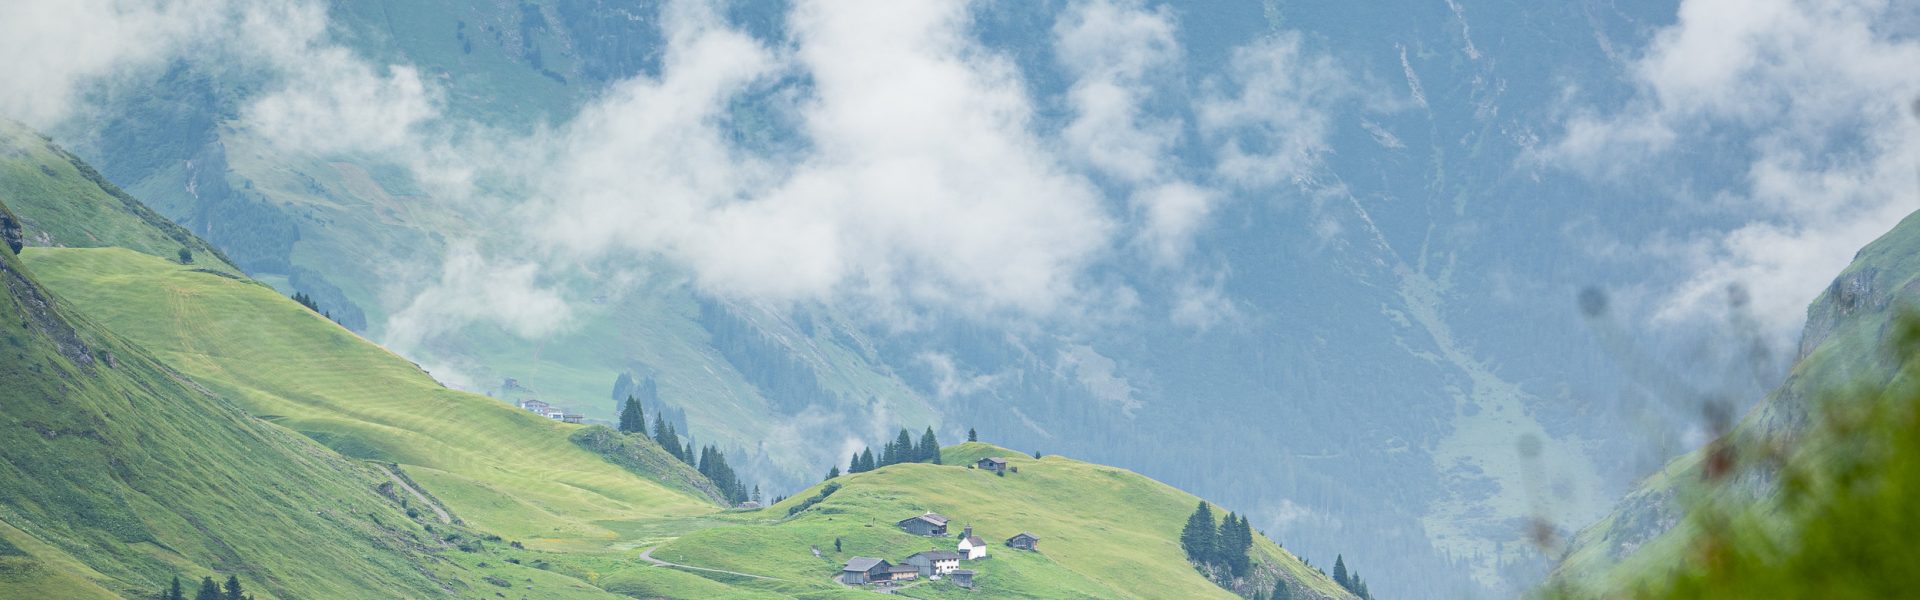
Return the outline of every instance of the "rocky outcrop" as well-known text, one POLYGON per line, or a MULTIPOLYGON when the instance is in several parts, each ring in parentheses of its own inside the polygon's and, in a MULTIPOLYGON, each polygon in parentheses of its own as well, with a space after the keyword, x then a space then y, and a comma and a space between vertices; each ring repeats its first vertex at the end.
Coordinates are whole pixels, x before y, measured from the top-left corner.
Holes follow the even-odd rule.
POLYGON ((0 238, 11 252, 17 254, 23 249, 25 240, 23 224, 4 204, 0 204, 0 238))

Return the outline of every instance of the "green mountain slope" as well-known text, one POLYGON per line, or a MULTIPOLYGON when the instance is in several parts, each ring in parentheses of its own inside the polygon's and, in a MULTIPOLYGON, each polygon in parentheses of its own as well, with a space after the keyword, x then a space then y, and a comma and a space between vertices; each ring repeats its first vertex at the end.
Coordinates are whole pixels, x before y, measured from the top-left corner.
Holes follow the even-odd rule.
MULTIPOLYGON (((695 491, 642 478, 567 439, 579 426, 562 424, 489 398, 445 389, 419 368, 255 282, 210 276, 171 262, 120 249, 29 249, 25 257, 52 289, 119 334, 151 350, 163 360, 251 412, 304 434, 348 456, 397 464, 461 519, 492 533, 546 545, 599 544, 617 537, 605 522, 707 513, 716 507, 695 491)), ((661 480, 684 481, 686 477, 662 474, 661 480)))
MULTIPOLYGON (((1854 386, 1883 387, 1895 377, 1899 366, 1888 354, 1893 319, 1899 310, 1920 303, 1920 213, 1915 213, 1859 252, 1853 261, 1809 307, 1797 361, 1786 380, 1732 428, 1728 440, 1800 439, 1809 423, 1811 410, 1820 393, 1854 386)), ((1607 517, 1577 534, 1555 575, 1559 579, 1590 587, 1617 587, 1675 564, 1690 531, 1682 504, 1688 500, 1756 498, 1773 494, 1771 478, 1749 477, 1715 489, 1702 488, 1702 469, 1708 450, 1701 449, 1678 458, 1640 483, 1607 517)))
MULTIPOLYGON (((468 576, 432 557, 447 545, 407 516, 398 498, 386 495, 388 476, 371 466, 344 458, 282 428, 252 419, 236 407, 158 363, 141 350, 80 317, 66 303, 47 293, 9 250, 0 251, 0 336, 7 338, 0 371, 0 511, 0 598, 147 597, 177 575, 195 578, 212 570, 238 575, 262 597, 370 598, 455 596, 468 576)), ((204 272, 192 277, 224 280, 204 272)))
POLYGON ((0 118, 0 197, 22 221, 25 244, 36 246, 87 247, 121 247, 177 261, 180 249, 190 250, 196 266, 235 274, 240 273, 219 251, 125 193, 84 162, 52 142, 20 124, 0 118))
MULTIPOLYGON (((945 582, 929 582, 899 592, 910 597, 1081 598, 1234 598, 1189 566, 1177 541, 1180 530, 1198 498, 1130 471, 1053 456, 1039 460, 980 442, 945 448, 942 465, 902 464, 831 480, 763 510, 745 515, 746 522, 693 532, 653 550, 652 557, 669 562, 763 576, 774 581, 741 579, 735 585, 791 593, 840 587, 829 579, 850 556, 883 557, 895 562, 922 549, 953 549, 955 538, 928 538, 906 534, 894 522, 929 510, 948 516, 953 535, 969 523, 991 546, 988 559, 962 564, 978 572, 978 588, 970 593, 945 582), (965 466, 985 456, 1004 456, 1017 471, 1003 477, 965 466), (1039 552, 1016 551, 1003 545, 1004 540, 1024 530, 1040 537, 1039 552), (841 486, 823 500, 790 518, 788 512, 832 483, 841 486), (820 548, 825 558, 815 558, 809 548, 820 548)), ((1259 566, 1242 593, 1270 590, 1276 577, 1287 579, 1297 598, 1350 598, 1330 579, 1261 535, 1256 544, 1259 566)))

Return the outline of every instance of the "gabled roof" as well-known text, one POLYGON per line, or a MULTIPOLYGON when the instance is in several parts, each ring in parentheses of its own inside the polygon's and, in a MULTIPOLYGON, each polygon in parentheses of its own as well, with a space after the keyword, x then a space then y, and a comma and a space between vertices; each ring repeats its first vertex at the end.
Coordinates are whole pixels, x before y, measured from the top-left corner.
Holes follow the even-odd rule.
POLYGON ((937 526, 945 526, 949 520, 945 517, 935 513, 928 512, 924 514, 901 520, 898 524, 904 524, 911 521, 918 520, 922 520, 937 526))
POLYGON ((979 536, 970 536, 964 539, 965 541, 975 547, 985 546, 984 542, 979 536))
POLYGON ((931 560, 960 560, 962 557, 958 552, 946 550, 931 550, 929 551, 922 551, 908 557, 910 559, 917 556, 923 556, 931 560))
POLYGON ((848 560, 842 572, 866 572, 872 570, 875 566, 884 565, 891 565, 883 559, 856 556, 848 560))
POLYGON ((982 461, 990 462, 996 464, 1004 464, 1008 461, 1004 458, 1000 457, 987 457, 982 459, 982 461))
POLYGON ((1022 532, 1018 534, 1009 538, 1009 541, 1016 540, 1024 537, 1030 539, 1037 541, 1040 538, 1030 533, 1026 532, 1022 532))
POLYGON ((918 568, 911 565, 906 565, 895 565, 888 569, 890 573, 902 573, 917 572, 918 568))

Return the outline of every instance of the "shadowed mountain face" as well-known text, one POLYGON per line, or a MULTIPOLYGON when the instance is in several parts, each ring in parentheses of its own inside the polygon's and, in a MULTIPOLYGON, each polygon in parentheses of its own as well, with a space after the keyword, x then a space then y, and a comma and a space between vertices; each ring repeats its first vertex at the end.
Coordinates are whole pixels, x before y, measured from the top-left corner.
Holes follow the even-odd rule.
MULTIPOLYGON (((285 143, 258 124, 257 100, 276 83, 262 74, 186 60, 151 75, 142 95, 104 95, 101 118, 62 125, 57 138, 282 293, 305 292, 348 325, 420 363, 445 383, 509 400, 536 397, 609 422, 626 393, 684 419, 700 443, 717 442, 768 489, 798 489, 861 446, 882 444, 897 427, 935 426, 949 442, 971 426, 998 443, 1125 466, 1240 509, 1289 548, 1327 564, 1339 552, 1366 568, 1383 597, 1466 596, 1511 591, 1545 571, 1539 542, 1596 519, 1631 479, 1682 449, 1694 405, 1647 400, 1708 390, 1738 406, 1770 388, 1788 351, 1763 344, 1743 362, 1696 349, 1697 340, 1769 338, 1709 320, 1653 321, 1652 291, 1687 276, 1670 256, 1624 248, 1645 240, 1733 228, 1740 216, 1673 201, 1679 190, 1720 190, 1748 175, 1742 152, 1703 146, 1629 177, 1600 180, 1542 164, 1568 113, 1632 105, 1631 54, 1676 20, 1672 2, 1547 7, 1440 2, 1365 5, 1250 3, 1117 4, 1169 23, 1174 58, 1149 70, 1139 118, 1171 132, 1146 177, 1091 166, 1075 176, 1108 214, 1139 214, 1146 183, 1189 182, 1215 195, 1180 263, 1161 263, 1145 235, 1102 245, 1080 276, 1096 299, 1041 316, 930 310, 899 316, 868 298, 773 298, 710 286, 707 267, 660 241, 676 229, 631 222, 612 251, 579 258, 551 239, 555 223, 589 225, 674 199, 662 186, 612 190, 606 205, 537 202, 539 174, 487 171, 466 191, 428 182, 408 155, 285 143), (1235 130, 1248 106, 1301 105, 1304 112, 1235 130), (1629 287, 1584 316, 1574 304, 1579 289, 1629 287), (560 289, 554 304, 518 290, 560 289), (1223 147, 1254 159, 1231 170, 1223 147), (1301 122, 1320 125, 1299 145, 1301 122)), ((672 102, 616 104, 679 68, 675 5, 605 1, 403 3, 359 0, 327 4, 328 38, 368 65, 410 67, 429 83, 452 136, 510 136, 514 165, 586 179, 603 174, 549 157, 585 135, 566 128, 583 115, 672 112, 672 102)), ((1019 122, 1051 148, 1072 138, 1089 82, 1088 69, 1060 41, 1073 5, 991 2, 975 4, 955 30, 1028 104, 1019 122)), ((799 114, 834 84, 826 71, 795 63, 718 98, 706 117, 731 153, 765 160, 728 174, 766 178, 833 141, 799 114)), ((803 46, 820 5, 737 1, 711 24, 773 48, 803 46)))

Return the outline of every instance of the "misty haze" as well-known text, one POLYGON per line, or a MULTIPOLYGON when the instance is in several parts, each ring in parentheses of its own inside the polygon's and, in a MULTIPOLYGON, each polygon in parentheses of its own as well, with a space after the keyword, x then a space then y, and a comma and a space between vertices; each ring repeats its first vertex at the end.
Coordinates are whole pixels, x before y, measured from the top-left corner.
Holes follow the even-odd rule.
POLYGON ((345 598, 1209 598, 1275 599, 1898 598, 1920 591, 1920 204, 1920 3, 1879 0, 1596 0, 1564 3, 1043 0, 0 0, 0 11, 0 527, 0 598, 322 599, 345 598))

